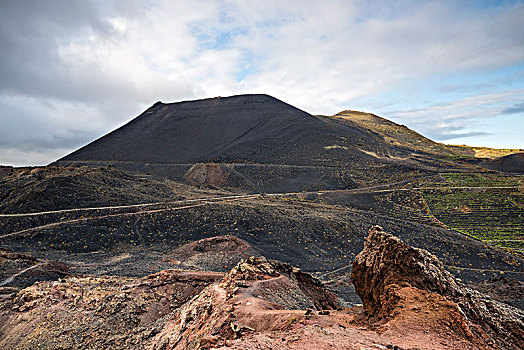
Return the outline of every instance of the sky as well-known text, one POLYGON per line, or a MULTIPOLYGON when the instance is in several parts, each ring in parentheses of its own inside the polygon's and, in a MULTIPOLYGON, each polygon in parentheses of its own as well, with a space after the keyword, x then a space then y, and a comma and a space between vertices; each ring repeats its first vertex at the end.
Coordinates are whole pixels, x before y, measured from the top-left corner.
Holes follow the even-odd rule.
POLYGON ((318 1, 272 0, 256 1, 96 0, 0 0, 0 164, 20 166, 48 164, 131 120, 157 101, 169 102, 248 93, 266 93, 313 114, 331 115, 346 109, 370 112, 407 126, 432 139, 444 143, 503 148, 524 148, 524 1, 410 1, 406 0, 370 1, 326 0, 318 1))

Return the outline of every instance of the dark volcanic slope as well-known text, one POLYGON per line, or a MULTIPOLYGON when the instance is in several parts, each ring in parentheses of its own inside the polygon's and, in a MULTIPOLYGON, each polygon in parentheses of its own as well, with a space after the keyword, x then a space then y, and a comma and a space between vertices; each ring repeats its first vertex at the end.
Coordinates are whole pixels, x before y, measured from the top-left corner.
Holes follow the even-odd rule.
POLYGON ((68 167, 64 168, 52 167, 44 168, 21 168, 14 170, 12 175, 0 178, 0 213, 20 213, 104 206, 123 205, 182 199, 180 195, 175 194, 174 189, 163 183, 147 178, 138 178, 118 170, 111 168, 68 167))
POLYGON ((524 152, 522 153, 518 153, 512 154, 494 159, 489 161, 483 162, 483 166, 490 169, 497 170, 505 172, 520 173, 524 173, 524 152))
POLYGON ((167 104, 157 103, 129 123, 80 149, 64 157, 59 161, 116 161, 166 163, 193 163, 207 161, 271 163, 284 164, 333 165, 339 163, 345 164, 354 160, 373 158, 359 150, 359 145, 365 144, 366 148, 380 154, 384 153, 385 147, 379 140, 362 131, 323 117, 316 117, 267 95, 241 95, 224 98, 216 98, 167 104))

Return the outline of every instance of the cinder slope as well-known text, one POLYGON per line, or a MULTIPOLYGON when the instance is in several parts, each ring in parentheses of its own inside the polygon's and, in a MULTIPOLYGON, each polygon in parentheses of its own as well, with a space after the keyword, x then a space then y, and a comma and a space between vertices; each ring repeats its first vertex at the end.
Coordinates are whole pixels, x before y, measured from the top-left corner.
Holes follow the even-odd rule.
POLYGON ((482 164, 485 168, 506 172, 517 173, 524 174, 524 152, 522 153, 517 153, 508 155, 484 162, 482 164))
POLYGON ((207 161, 246 162, 286 164, 331 164, 337 162, 347 163, 357 158, 370 157, 358 150, 356 143, 364 143, 380 154, 384 151, 383 146, 374 138, 361 131, 332 121, 328 118, 316 117, 268 95, 241 95, 223 98, 215 98, 166 104, 158 102, 129 123, 59 160, 60 161, 116 161, 170 163, 194 163, 207 161))
POLYGON ((181 199, 182 197, 176 194, 167 184, 147 178, 138 178, 113 168, 67 167, 45 167, 43 168, 21 168, 14 170, 13 174, 0 178, 0 213, 18 213, 102 206, 120 205, 181 199))
POLYGON ((148 172, 159 178, 165 178, 209 187, 248 192, 296 192, 305 190, 342 189, 387 182, 395 182, 424 174, 445 171, 470 171, 483 169, 461 161, 453 149, 434 142, 406 128, 373 115, 361 114, 380 127, 368 127, 349 115, 341 114, 334 117, 314 116, 268 95, 240 95, 166 104, 158 102, 127 124, 53 163, 55 165, 73 165, 104 166, 110 163, 120 170, 142 173, 148 172))

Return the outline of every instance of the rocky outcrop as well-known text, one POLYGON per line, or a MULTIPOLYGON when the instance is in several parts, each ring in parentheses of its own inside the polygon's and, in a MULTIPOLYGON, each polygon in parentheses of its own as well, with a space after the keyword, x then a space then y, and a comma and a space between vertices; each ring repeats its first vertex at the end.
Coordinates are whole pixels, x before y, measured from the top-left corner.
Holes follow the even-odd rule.
MULTIPOLYGON (((129 349, 296 349, 361 348, 446 350, 501 349, 522 349, 522 314, 517 310, 483 296, 465 287, 446 271, 438 259, 426 251, 410 247, 378 227, 372 227, 363 251, 355 259, 352 280, 364 303, 364 307, 338 308, 338 298, 309 274, 282 262, 256 257, 243 259, 227 273, 199 271, 166 270, 141 278, 106 276, 71 276, 56 281, 40 282, 0 300, 0 349, 59 349, 82 348, 129 349)), ((178 252, 183 255, 211 251, 207 241, 187 246, 178 252)), ((246 246, 242 242, 226 240, 221 245, 234 251, 246 246)))
POLYGON ((333 293, 325 289, 322 285, 320 281, 314 278, 309 274, 304 272, 297 268, 276 260, 268 260, 263 257, 252 257, 242 261, 229 272, 225 276, 221 286, 230 290, 234 290, 240 287, 251 287, 250 290, 254 292, 256 296, 266 300, 275 302, 288 309, 304 309, 308 307, 320 310, 325 309, 336 309, 338 306, 338 297, 333 293), (272 293, 263 293, 266 289, 271 289, 272 293), (280 297, 275 291, 279 289, 282 291, 280 297), (258 288, 254 288, 254 280, 259 282, 255 284, 258 288), (278 279, 278 283, 270 283, 278 279))
POLYGON ((336 295, 324 289, 320 283, 308 274, 281 262, 270 261, 262 257, 252 257, 241 261, 225 275, 221 273, 200 271, 166 270, 141 278, 109 276, 72 276, 55 281, 39 282, 10 296, 0 300, 0 349, 60 349, 83 348, 125 349, 197 349, 223 345, 253 331, 286 331, 300 319, 305 319, 305 308, 311 308, 307 317, 325 317, 312 314, 318 310, 318 315, 338 306, 336 295))
POLYGON ((245 333, 268 330, 266 328, 283 328, 290 319, 284 312, 284 320, 276 315, 263 316, 269 310, 280 310, 299 309, 304 305, 320 309, 334 309, 337 305, 336 295, 322 288, 321 284, 310 275, 288 265, 277 261, 270 261, 263 257, 252 257, 241 261, 216 284, 210 285, 181 308, 175 316, 154 339, 152 343, 152 349, 196 349, 223 346, 230 340, 236 339, 245 333), (267 320, 273 319, 277 326, 267 320))
POLYGON ((357 292, 363 301, 364 308, 367 314, 376 319, 388 320, 394 317, 400 302, 404 300, 398 293, 403 288, 410 288, 440 295, 456 305, 463 317, 463 330, 467 337, 478 343, 491 344, 495 347, 513 349, 524 348, 524 314, 519 310, 494 300, 478 292, 466 287, 452 276, 435 256, 424 250, 408 246, 398 238, 383 231, 382 227, 374 226, 370 230, 365 242, 363 251, 355 257, 351 279, 357 292))
POLYGON ((0 349, 144 349, 143 344, 160 331, 172 312, 183 305, 209 285, 222 277, 222 273, 217 273, 174 270, 167 270, 142 278, 132 278, 112 276, 73 276, 55 281, 39 282, 4 300, 0 299, 0 349))

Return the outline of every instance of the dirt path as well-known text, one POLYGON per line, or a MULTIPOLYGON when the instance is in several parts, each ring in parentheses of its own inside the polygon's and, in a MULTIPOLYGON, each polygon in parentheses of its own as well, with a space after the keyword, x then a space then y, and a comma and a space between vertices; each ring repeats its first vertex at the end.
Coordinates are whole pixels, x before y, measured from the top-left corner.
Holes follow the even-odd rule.
POLYGON ((9 277, 0 283, 0 287, 11 283, 19 276, 26 272, 39 267, 45 264, 45 262, 40 262, 27 268, 9 277))
POLYGON ((442 186, 440 187, 422 187, 404 188, 384 190, 374 191, 372 192, 386 192, 403 191, 422 190, 426 190, 457 189, 467 190, 470 189, 518 189, 522 187, 523 186, 454 186, 456 187, 448 186, 442 186))
MULTIPOLYGON (((251 194, 249 195, 239 195, 216 197, 208 197, 182 200, 144 203, 128 205, 93 207, 74 208, 48 211, 24 213, 0 214, 0 217, 22 217, 73 212, 86 211, 125 209, 152 206, 163 205, 182 204, 203 201, 219 201, 231 199, 238 199, 251 198, 261 196, 261 194, 251 194)), ((353 189, 321 190, 317 191, 299 192, 269 193, 264 194, 264 196, 273 197, 281 197, 293 195, 319 193, 317 194, 330 193, 376 193, 402 191, 427 190, 452 189, 517 189, 521 186, 495 186, 491 187, 479 186, 439 187, 418 187, 408 188, 388 189, 373 191, 368 191, 374 189, 410 183, 414 179, 397 182, 353 189)))
MULTIPOLYGON (((435 175, 430 175, 384 184, 353 189, 341 190, 325 190, 305 192, 296 192, 240 195, 200 198, 182 200, 167 202, 157 202, 127 205, 68 209, 30 213, 10 214, 0 214, 0 217, 19 217, 71 212, 137 208, 160 205, 190 204, 182 206, 132 212, 118 213, 61 221, 0 235, 0 238, 4 238, 38 230, 72 223, 83 222, 112 217, 125 216, 130 216, 193 208, 230 201, 255 198, 258 197, 283 197, 311 193, 355 193, 378 192, 407 191, 413 191, 439 189, 483 189, 487 188, 500 189, 516 189, 520 186, 497 186, 491 187, 477 186, 439 187, 426 187, 406 188, 386 189, 389 187, 406 184, 418 179, 430 177, 435 175)), ((357 209, 344 208, 343 210, 352 212, 365 214, 399 222, 412 224, 417 226, 428 227, 434 227, 434 226, 412 221, 401 219, 357 209)), ((451 230, 456 234, 479 242, 488 243, 469 236, 465 235, 455 230, 451 230)), ((321 278, 348 267, 347 265, 323 274, 318 278, 321 278)), ((142 244, 145 246, 142 238, 142 244)), ((498 249, 494 245, 493 248, 498 249)))
MULTIPOLYGON (((513 274, 524 275, 524 271, 499 270, 493 269, 484 269, 478 268, 462 267, 454 265, 443 265, 449 270, 455 269, 462 270, 482 272, 489 272, 513 274)), ((351 264, 345 265, 341 267, 318 276, 315 277, 320 280, 325 284, 333 282, 346 277, 340 277, 328 280, 322 280, 323 277, 327 276, 342 270, 352 267, 352 262, 351 264)))
POLYGON ((256 195, 231 195, 233 196, 209 197, 172 201, 169 201, 145 203, 126 205, 114 206, 94 207, 74 208, 48 211, 25 213, 4 214, 0 214, 0 217, 17 217, 34 216, 50 214, 63 213, 82 211, 108 210, 117 209, 123 209, 144 207, 151 206, 161 205, 178 204, 182 204, 195 202, 202 201, 206 201, 223 200, 239 198, 248 198, 256 195))
POLYGON ((258 193, 257 195, 237 196, 225 198, 212 199, 196 204, 177 207, 168 208, 142 211, 125 213, 120 213, 89 217, 69 220, 52 223, 5 234, 0 236, 0 238, 4 238, 29 232, 37 230, 42 229, 59 226, 64 224, 68 224, 80 222, 85 222, 100 219, 112 217, 125 216, 130 216, 170 211, 199 207, 207 205, 220 203, 249 198, 253 198, 259 196, 258 193))
MULTIPOLYGON (((332 274, 347 268, 352 267, 352 262, 351 264, 345 265, 341 267, 316 277, 316 278, 320 279, 324 277, 332 274)), ((329 282, 328 280, 327 282, 329 282)))
MULTIPOLYGON (((202 201, 218 201, 239 198, 237 199, 248 198, 252 198, 256 196, 260 196, 260 194, 253 194, 249 195, 238 195, 215 197, 209 197, 172 201, 152 202, 127 205, 111 206, 93 207, 73 208, 47 211, 23 213, 1 214, 0 212, 0 217, 17 217, 36 216, 50 214, 56 214, 73 212, 84 211, 109 210, 120 209, 138 208, 143 207, 161 205, 181 204, 202 201)), ((404 181, 355 189, 343 190, 326 190, 307 192, 295 192, 273 193, 265 194, 265 196, 274 197, 312 193, 350 192, 358 192, 376 188, 408 183, 414 180, 406 180, 404 181)))
POLYGON ((477 268, 463 267, 452 265, 444 265, 446 268, 451 269, 467 270, 469 271, 488 272, 504 273, 513 274, 524 274, 524 271, 515 271, 505 270, 487 269, 477 268))
MULTIPOLYGON (((282 197, 308 193, 333 193, 340 192, 349 193, 365 191, 372 189, 395 186, 401 184, 405 184, 420 178, 417 178, 379 185, 371 186, 362 188, 343 190, 328 190, 305 192, 272 193, 263 195, 261 194, 239 195, 183 200, 179 201, 137 204, 125 206, 101 207, 77 209, 67 209, 47 212, 16 214, 0 214, 0 217, 24 216, 41 215, 48 213, 57 213, 84 210, 95 210, 123 208, 121 209, 162 204, 181 204, 201 201, 201 203, 179 207, 140 211, 127 213, 120 213, 75 219, 57 222, 0 235, 0 239, 29 232, 40 229, 59 226, 64 224, 88 221, 104 218, 112 217, 137 215, 192 208, 210 204, 215 204, 229 201, 247 199, 259 197, 282 197)), ((411 224, 424 227, 436 227, 434 226, 412 221, 401 219, 357 209, 351 208, 345 208, 341 210, 370 215, 398 222, 411 224)), ((428 188, 414 188, 410 189, 401 189, 381 190, 379 191, 418 190, 428 188)), ((481 242, 483 242, 470 236, 465 235, 457 231, 451 230, 457 234, 481 242)), ((485 187, 453 187, 456 188, 470 189, 477 188, 487 188, 485 187)), ((499 187, 502 188, 517 188, 515 187, 499 187)))

